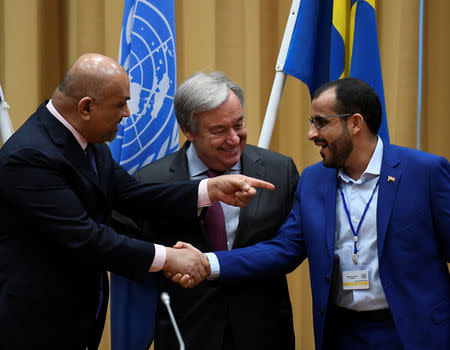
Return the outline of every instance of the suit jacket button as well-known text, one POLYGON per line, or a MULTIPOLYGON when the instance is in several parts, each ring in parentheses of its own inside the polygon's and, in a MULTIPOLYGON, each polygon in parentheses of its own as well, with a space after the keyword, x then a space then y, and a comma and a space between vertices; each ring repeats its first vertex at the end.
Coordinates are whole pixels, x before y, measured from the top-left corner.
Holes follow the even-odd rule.
POLYGON ((330 279, 328 275, 325 275, 324 278, 326 282, 330 282, 330 279))
POLYGON ((319 314, 322 315, 324 314, 324 309, 321 307, 319 307, 319 314))

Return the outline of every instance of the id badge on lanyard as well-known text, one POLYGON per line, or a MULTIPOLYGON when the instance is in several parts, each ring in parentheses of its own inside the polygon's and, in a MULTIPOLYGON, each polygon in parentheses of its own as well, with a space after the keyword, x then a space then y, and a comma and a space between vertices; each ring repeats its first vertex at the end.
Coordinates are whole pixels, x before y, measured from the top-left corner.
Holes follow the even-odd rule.
POLYGON ((373 190, 370 198, 364 209, 364 211, 358 226, 356 230, 355 230, 351 221, 350 213, 346 203, 342 188, 340 188, 340 192, 344 207, 350 227, 353 233, 354 249, 352 256, 353 265, 345 264, 342 266, 342 282, 343 290, 354 290, 369 289, 370 285, 369 280, 369 270, 364 268, 364 266, 357 266, 358 262, 358 257, 359 253, 357 248, 357 244, 359 236, 359 232, 366 214, 377 188, 379 184, 379 180, 378 180, 373 190))
POLYGON ((369 270, 365 269, 353 270, 347 268, 350 266, 344 266, 342 272, 342 282, 343 290, 352 290, 369 289, 370 285, 369 280, 369 270))

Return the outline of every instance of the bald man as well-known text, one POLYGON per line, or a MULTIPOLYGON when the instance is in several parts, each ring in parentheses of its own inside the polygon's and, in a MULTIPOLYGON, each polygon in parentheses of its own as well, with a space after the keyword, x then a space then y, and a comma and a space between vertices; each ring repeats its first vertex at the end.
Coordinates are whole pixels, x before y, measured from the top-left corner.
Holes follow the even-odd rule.
POLYGON ((217 200, 243 207, 256 193, 255 187, 274 188, 271 184, 244 176, 230 175, 202 181, 162 185, 140 185, 113 160, 106 142, 114 139, 120 121, 128 116, 129 80, 125 71, 115 60, 98 54, 86 54, 77 59, 54 92, 50 101, 43 102, 36 111, 0 150, 0 201, 3 205, 0 216, 0 349, 97 349, 103 329, 108 298, 107 270, 138 281, 143 280, 147 272, 165 271, 169 274, 183 273, 191 287, 200 282, 209 272, 209 263, 193 246, 180 251, 120 235, 109 227, 112 209, 130 216, 157 220, 170 217, 185 221, 187 225, 197 222, 198 208, 217 200))

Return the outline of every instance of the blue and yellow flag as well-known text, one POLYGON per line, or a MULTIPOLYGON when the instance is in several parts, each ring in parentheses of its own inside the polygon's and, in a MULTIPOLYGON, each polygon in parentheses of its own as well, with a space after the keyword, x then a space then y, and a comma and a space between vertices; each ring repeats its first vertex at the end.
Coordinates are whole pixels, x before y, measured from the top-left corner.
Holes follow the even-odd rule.
MULTIPOLYGON (((176 88, 176 56, 174 0, 125 0, 119 54, 119 60, 129 75, 131 99, 128 103, 131 114, 120 126, 116 139, 110 143, 111 152, 115 160, 131 174, 143 166, 178 149, 178 127, 174 113, 173 98, 176 88)), ((143 349, 150 345, 154 335, 155 315, 158 298, 158 292, 155 278, 150 274, 143 285, 111 273, 111 344, 113 350, 143 349)))
POLYGON ((345 77, 354 77, 362 80, 369 84, 379 96, 383 109, 383 117, 379 133, 385 142, 389 142, 383 84, 378 43, 375 10, 375 0, 301 0, 297 16, 284 65, 283 71, 303 81, 308 87, 311 93, 326 82, 345 77))

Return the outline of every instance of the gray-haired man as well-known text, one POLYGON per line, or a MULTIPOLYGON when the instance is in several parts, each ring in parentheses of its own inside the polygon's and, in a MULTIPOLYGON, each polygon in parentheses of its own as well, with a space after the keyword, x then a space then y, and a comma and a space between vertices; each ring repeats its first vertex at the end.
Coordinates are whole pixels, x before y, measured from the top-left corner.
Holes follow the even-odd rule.
MULTIPOLYGON (((141 238, 167 245, 173 245, 180 240, 190 243, 204 252, 245 247, 264 240, 270 239, 285 220, 292 206, 299 175, 292 159, 277 153, 246 144, 247 133, 243 113, 244 95, 242 89, 219 72, 207 73, 197 72, 184 81, 179 87, 174 98, 175 113, 179 124, 187 140, 180 150, 141 169, 135 175, 139 181, 150 183, 164 183, 189 179, 200 179, 211 176, 211 172, 233 174, 239 173, 271 182, 276 186, 274 191, 259 190, 257 196, 245 209, 234 208, 223 203, 219 209, 223 214, 225 225, 221 228, 216 226, 221 221, 215 218, 213 224, 208 223, 212 210, 211 206, 201 214, 202 220, 196 225, 189 227, 173 220, 155 224, 151 222, 139 223, 137 233, 141 238)), ((162 277, 159 282, 160 289, 170 293, 174 312, 187 348, 191 349, 294 349, 294 338, 291 307, 285 274, 274 277, 225 287, 208 280, 193 289, 184 289, 162 277)), ((178 344, 166 312, 162 307, 157 314, 155 349, 178 349, 178 344)))

